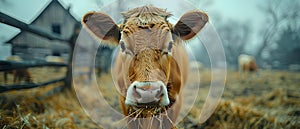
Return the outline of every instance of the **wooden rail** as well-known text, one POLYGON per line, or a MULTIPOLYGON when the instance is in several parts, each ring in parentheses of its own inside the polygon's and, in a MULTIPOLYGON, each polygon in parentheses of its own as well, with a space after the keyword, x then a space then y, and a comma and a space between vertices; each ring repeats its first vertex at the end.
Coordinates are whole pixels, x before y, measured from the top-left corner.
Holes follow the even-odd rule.
POLYGON ((6 71, 11 70, 24 68, 41 67, 45 66, 60 67, 64 67, 68 65, 63 63, 58 63, 42 61, 38 62, 40 61, 28 61, 24 62, 8 61, 0 61, 0 71, 6 71))
POLYGON ((20 62, 4 61, 0 61, 0 71, 4 71, 18 69, 22 68, 41 67, 46 66, 61 67, 66 66, 67 68, 66 77, 62 78, 63 79, 58 79, 43 83, 37 84, 12 85, 8 86, 0 86, 0 92, 8 91, 11 90, 26 89, 31 88, 48 85, 59 81, 63 81, 64 82, 66 87, 71 88, 72 86, 72 67, 73 51, 78 34, 76 30, 81 28, 75 26, 75 28, 72 36, 68 38, 64 38, 58 35, 51 32, 45 30, 34 25, 28 24, 25 23, 7 15, 1 12, 0 13, 0 22, 20 29, 23 31, 26 31, 40 36, 46 38, 50 40, 56 40, 61 41, 70 45, 71 49, 70 55, 70 59, 67 64, 57 63, 41 62, 37 61, 29 62, 20 62))
POLYGON ((62 78, 61 78, 53 80, 47 82, 39 83, 29 84, 25 84, 9 85, 0 85, 0 93, 13 90, 28 89, 38 87, 48 86, 47 85, 59 82, 65 81, 65 77, 64 77, 62 78))
POLYGON ((7 15, 1 12, 0 13, 0 22, 1 22, 8 25, 21 29, 23 31, 27 31, 38 35, 46 38, 50 40, 56 40, 68 42, 70 40, 68 39, 62 38, 62 37, 58 35, 51 32, 49 32, 38 27, 30 24, 27 24, 14 18, 7 15))

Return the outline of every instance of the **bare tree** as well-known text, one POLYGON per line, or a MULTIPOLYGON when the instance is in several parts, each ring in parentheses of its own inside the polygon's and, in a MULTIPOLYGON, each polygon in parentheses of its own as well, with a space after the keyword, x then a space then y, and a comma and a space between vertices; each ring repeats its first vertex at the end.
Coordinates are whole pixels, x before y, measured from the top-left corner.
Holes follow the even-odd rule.
POLYGON ((226 56, 227 62, 230 66, 234 66, 237 65, 237 59, 239 55, 245 53, 246 51, 245 49, 248 44, 249 44, 249 39, 248 41, 251 31, 251 29, 249 25, 245 23, 240 23, 236 21, 230 20, 216 27, 219 33, 222 40, 223 46, 224 47, 226 56))
POLYGON ((276 42, 276 48, 271 49, 269 52, 272 56, 267 59, 266 59, 263 61, 270 63, 268 64, 273 64, 272 67, 272 68, 277 69, 288 69, 290 65, 300 64, 299 56, 300 54, 300 37, 299 33, 300 29, 299 27, 298 30, 294 30, 294 28, 290 27, 286 28, 288 29, 283 30, 283 31, 280 35, 279 41, 278 39, 276 42))
POLYGON ((284 1, 280 0, 267 0, 263 2, 265 3, 259 5, 258 8, 265 14, 267 21, 265 26, 261 31, 262 35, 259 48, 257 49, 256 58, 257 56, 259 62, 262 63, 262 53, 263 53, 270 49, 270 47, 274 45, 279 38, 279 36, 283 29, 287 28, 287 26, 292 26, 293 28, 297 28, 299 27, 300 11, 299 12, 300 5, 298 0, 288 0, 284 1))

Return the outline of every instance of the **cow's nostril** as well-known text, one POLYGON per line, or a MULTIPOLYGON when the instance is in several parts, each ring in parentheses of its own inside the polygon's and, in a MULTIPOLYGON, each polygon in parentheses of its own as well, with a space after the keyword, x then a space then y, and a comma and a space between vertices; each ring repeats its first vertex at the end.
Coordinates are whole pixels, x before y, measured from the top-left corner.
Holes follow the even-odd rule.
POLYGON ((139 93, 138 93, 136 85, 133 86, 134 89, 133 90, 134 92, 133 93, 136 98, 141 98, 141 94, 139 93))
POLYGON ((159 98, 163 96, 163 86, 160 86, 160 88, 157 92, 156 96, 154 97, 159 98))

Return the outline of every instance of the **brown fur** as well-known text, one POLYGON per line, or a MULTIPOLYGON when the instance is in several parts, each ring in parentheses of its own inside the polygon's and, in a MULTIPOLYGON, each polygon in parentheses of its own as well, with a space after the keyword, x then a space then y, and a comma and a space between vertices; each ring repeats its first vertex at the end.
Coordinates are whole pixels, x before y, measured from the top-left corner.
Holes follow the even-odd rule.
POLYGON ((5 71, 4 74, 4 80, 6 84, 8 79, 7 80, 7 76, 8 74, 12 74, 14 78, 13 81, 15 83, 19 83, 23 80, 25 81, 23 82, 29 83, 33 83, 31 75, 28 69, 24 68, 26 69, 20 69, 9 71, 5 71))
POLYGON ((239 67, 239 72, 242 78, 251 79, 252 79, 252 73, 256 73, 256 76, 259 77, 260 77, 260 74, 254 57, 249 55, 240 55, 238 59, 239 67))
POLYGON ((111 44, 121 44, 121 50, 117 56, 113 72, 116 73, 117 85, 121 91, 120 100, 120 104, 123 114, 127 116, 132 116, 128 118, 128 128, 173 128, 182 104, 182 97, 181 92, 187 79, 188 71, 188 58, 187 53, 183 45, 183 40, 187 40, 193 38, 203 27, 208 20, 207 14, 199 11, 192 11, 183 15, 178 23, 174 26, 166 20, 171 14, 162 9, 151 6, 144 6, 142 7, 136 8, 123 13, 124 19, 123 23, 117 27, 110 17, 102 13, 97 13, 95 12, 86 14, 82 21, 84 27, 95 36, 111 44), (141 82, 156 81, 161 81, 167 86, 170 103, 168 106, 162 107, 157 106, 149 108, 142 108, 136 109, 131 106, 125 105, 125 99, 128 87, 135 81, 141 82), (136 120, 132 117, 145 118, 136 120), (172 48, 169 50, 170 43, 172 48))
POLYGON ((245 55, 240 55, 239 58, 239 71, 242 72, 246 71, 247 72, 258 72, 258 68, 256 64, 255 58, 253 56, 245 55))
POLYGON ((253 72, 257 72, 258 70, 258 68, 255 62, 254 61, 250 61, 249 64, 243 64, 243 70, 246 71, 253 72))
MULTIPOLYGON (((27 68, 23 68, 21 69, 12 70, 8 71, 4 71, 4 81, 6 84, 8 79, 7 76, 8 74, 12 74, 14 79, 13 80, 14 83, 19 83, 23 80, 27 83, 33 83, 33 81, 30 73, 28 69, 27 68)), ((22 59, 18 56, 14 55, 14 56, 7 57, 7 59, 5 60, 12 61, 22 61, 22 59)))

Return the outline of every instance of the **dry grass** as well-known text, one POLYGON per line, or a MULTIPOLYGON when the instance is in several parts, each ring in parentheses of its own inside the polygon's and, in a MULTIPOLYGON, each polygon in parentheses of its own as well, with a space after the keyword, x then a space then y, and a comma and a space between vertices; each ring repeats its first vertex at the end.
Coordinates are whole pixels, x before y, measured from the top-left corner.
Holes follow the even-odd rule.
MULTIPOLYGON (((194 118, 198 116, 201 111, 199 108, 193 108, 185 119, 179 123, 178 128, 274 128, 300 128, 300 73, 281 71, 262 71, 260 78, 254 77, 244 78, 234 71, 229 71, 227 76, 226 85, 222 100, 214 113, 205 123, 201 124, 194 121, 194 118)), ((71 128, 99 128, 85 113, 81 107, 75 95, 72 91, 65 91, 52 94, 51 90, 64 84, 57 83, 47 87, 38 88, 27 90, 13 91, 0 94, 0 128, 10 129, 11 128, 71 128)), ((119 110, 117 93, 109 74, 96 79, 100 86, 100 90, 107 101, 114 109, 119 110)), ((29 69, 33 74, 34 82, 41 82, 57 78, 64 76, 64 70, 57 72, 51 70, 50 72, 42 68, 29 69)), ((201 87, 199 93, 199 98, 194 105, 203 105, 205 99, 200 99, 207 95, 208 90, 210 83, 210 72, 207 70, 201 72, 201 87)), ((86 103, 94 103, 96 98, 90 97, 86 103)), ((0 83, 3 84, 3 76, 0 72, 0 83)), ((107 119, 107 123, 116 122, 111 119, 107 119)))

